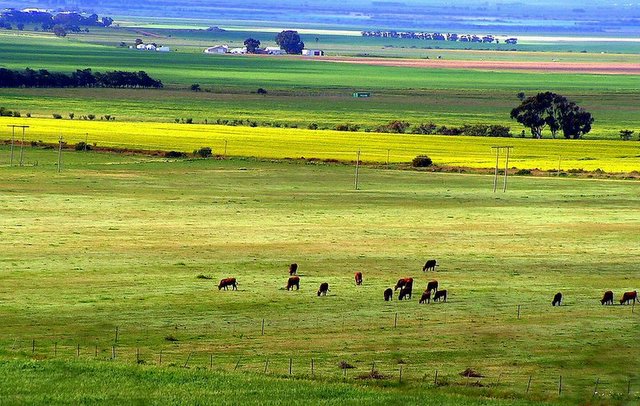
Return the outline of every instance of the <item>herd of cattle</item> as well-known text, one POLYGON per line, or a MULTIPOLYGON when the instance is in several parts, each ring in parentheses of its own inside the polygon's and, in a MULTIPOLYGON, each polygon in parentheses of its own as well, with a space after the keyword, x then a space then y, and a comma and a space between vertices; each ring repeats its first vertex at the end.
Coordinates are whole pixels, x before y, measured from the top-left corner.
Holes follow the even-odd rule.
MULTIPOLYGON (((384 292, 384 301, 392 301, 395 291, 399 290, 398 300, 406 300, 412 298, 413 284, 413 278, 399 278, 394 288, 387 288, 384 292)), ((439 284, 437 280, 430 280, 419 301, 420 304, 429 303, 433 297, 434 302, 442 300, 443 302, 447 302, 447 290, 438 290, 439 284)), ((289 291, 294 289, 299 290, 300 286, 300 278, 297 274, 298 267, 297 263, 292 263, 289 267, 289 277, 285 288, 289 291)), ((631 304, 636 302, 640 303, 637 291, 624 292, 620 300, 620 304, 631 304)), ((220 282, 217 288, 226 290, 230 285, 233 290, 237 290, 237 282, 236 278, 224 278, 220 282)), ((611 291, 606 291, 601 301, 601 305, 612 305, 614 302, 614 293, 611 291)), ((434 271, 438 265, 436 259, 430 259, 425 264, 423 268, 423 272, 430 271, 434 271)), ((317 292, 317 296, 325 296, 329 290, 329 284, 326 282, 322 282, 317 292)), ((552 306, 561 306, 564 297, 560 291, 553 297, 552 306)), ((354 277, 356 286, 362 285, 363 281, 363 276, 362 272, 356 272, 354 277)))

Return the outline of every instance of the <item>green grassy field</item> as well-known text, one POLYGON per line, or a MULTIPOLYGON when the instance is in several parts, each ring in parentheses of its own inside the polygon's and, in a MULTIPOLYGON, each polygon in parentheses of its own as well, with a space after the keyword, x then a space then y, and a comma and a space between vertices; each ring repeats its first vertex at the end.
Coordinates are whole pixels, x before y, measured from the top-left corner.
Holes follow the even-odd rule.
POLYGON ((191 118, 198 122, 222 120, 251 120, 263 125, 281 124, 304 127, 314 122, 324 129, 348 122, 360 125, 362 129, 373 129, 392 120, 405 120, 415 124, 432 121, 439 125, 456 126, 477 123, 509 125, 517 135, 523 129, 508 117, 510 110, 518 104, 515 94, 523 90, 527 95, 549 90, 568 96, 593 113, 596 120, 590 138, 617 138, 620 129, 638 129, 638 80, 633 76, 524 73, 382 67, 302 61, 294 58, 264 58, 217 56, 179 52, 167 54, 141 52, 62 39, 38 38, 3 34, 0 49, 3 56, 2 66, 13 69, 44 68, 55 71, 71 72, 76 69, 89 67, 99 71, 118 69, 134 70, 143 69, 164 82, 168 88, 160 91, 97 89, 0 89, 3 107, 50 118, 52 113, 101 116, 109 113, 121 120, 171 122, 178 118, 191 118), (350 94, 356 90, 373 91, 373 97, 368 100, 353 99, 350 94), (193 83, 199 83, 207 92, 194 93, 186 89, 193 83), (265 98, 254 93, 260 87, 267 89, 269 93, 265 98))
POLYGON ((598 299, 609 288, 619 295, 640 285, 636 249, 639 242, 636 182, 514 177, 507 193, 491 193, 492 176, 445 174, 361 168, 359 191, 353 191, 353 167, 244 159, 168 161, 145 157, 65 152, 63 173, 56 173, 56 151, 29 148, 28 156, 39 163, 37 167, 1 168, 0 267, 0 357, 3 376, 0 392, 10 403, 109 399, 114 387, 125 385, 120 397, 125 404, 140 399, 162 402, 184 393, 184 403, 216 402, 204 392, 182 382, 202 383, 202 388, 232 385, 246 401, 285 402, 291 399, 290 384, 300 385, 295 393, 328 402, 374 403, 393 402, 423 403, 423 396, 438 404, 483 404, 485 397, 568 403, 635 404, 638 400, 640 377, 628 361, 640 358, 637 336, 638 313, 629 306, 601 306, 598 299), (384 303, 381 291, 407 275, 416 279, 412 301, 384 303), (418 305, 416 296, 434 277, 449 294, 449 302, 418 305), (292 262, 300 264, 301 290, 286 292, 287 265, 292 262), (239 291, 217 291, 217 280, 231 275, 239 279, 239 291), (375 384, 355 379, 370 372, 372 365, 386 378, 375 384), (441 264, 433 274, 420 271, 427 258, 437 258, 441 264), (458 374, 470 367, 486 377, 467 380, 458 374), (326 280, 331 285, 328 297, 316 297, 317 286, 326 280), (550 301, 558 290, 565 294, 564 306, 552 308, 550 301), (364 272, 364 286, 354 287, 353 271, 364 272), (355 366, 344 378, 341 360, 355 366), (594 382, 600 378, 599 394, 593 401, 594 382), (294 380, 286 380, 291 358, 294 380), (439 371, 439 388, 433 386, 435 369, 439 371), (114 367, 107 364, 116 345, 114 367), (559 376, 563 378, 563 393, 558 395, 559 376), (398 384, 400 366, 403 370, 403 385, 398 384), (310 379, 312 358, 316 379, 310 379), (87 383, 76 377, 93 375, 87 383), (179 369, 186 363, 193 371, 179 369))

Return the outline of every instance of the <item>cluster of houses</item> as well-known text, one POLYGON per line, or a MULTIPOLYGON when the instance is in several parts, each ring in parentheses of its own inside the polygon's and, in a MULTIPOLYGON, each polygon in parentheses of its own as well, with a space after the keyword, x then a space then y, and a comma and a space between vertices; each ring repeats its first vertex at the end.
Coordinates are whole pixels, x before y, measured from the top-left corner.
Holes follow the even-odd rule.
MULTIPOLYGON (((227 45, 219 45, 207 48, 204 51, 205 54, 247 54, 248 52, 246 47, 238 48, 231 48, 227 45)), ((263 48, 259 48, 255 50, 254 54, 271 55, 287 55, 286 51, 278 47, 267 47, 263 48)), ((315 49, 302 49, 302 56, 324 56, 324 51, 315 49)))
MULTIPOLYGON (((488 43, 498 43, 501 41, 492 35, 486 35, 482 36, 467 34, 446 33, 446 34, 435 32, 413 32, 383 31, 362 31, 361 34, 364 37, 395 38, 410 39, 435 40, 442 41, 488 43)), ((517 44, 518 39, 513 37, 504 39, 505 44, 517 44)))
POLYGON ((129 46, 130 49, 135 49, 141 51, 146 51, 165 52, 169 52, 171 51, 170 47, 166 46, 160 46, 154 43, 149 44, 139 43, 141 44, 133 45, 129 46))

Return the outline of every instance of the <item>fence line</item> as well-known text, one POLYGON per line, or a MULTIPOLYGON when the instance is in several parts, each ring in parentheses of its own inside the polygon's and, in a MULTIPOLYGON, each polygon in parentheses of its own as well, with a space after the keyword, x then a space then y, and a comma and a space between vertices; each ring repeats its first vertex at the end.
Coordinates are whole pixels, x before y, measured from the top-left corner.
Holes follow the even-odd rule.
POLYGON ((628 376, 623 380, 596 376, 592 377, 548 374, 525 374, 501 373, 492 376, 481 371, 474 371, 466 367, 449 364, 415 364, 405 360, 392 363, 375 360, 370 363, 358 361, 340 360, 336 357, 322 359, 315 356, 275 355, 271 354, 267 357, 226 355, 222 357, 215 357, 211 348, 190 347, 187 352, 171 347, 156 350, 119 344, 105 345, 83 345, 78 341, 74 344, 61 344, 57 341, 32 339, 28 341, 15 340, 4 352, 11 355, 29 359, 74 361, 117 362, 122 364, 145 365, 163 368, 203 369, 213 371, 232 371, 257 373, 282 377, 293 376, 309 379, 342 380, 358 381, 365 380, 382 380, 442 387, 466 386, 489 390, 503 390, 518 393, 524 396, 579 396, 603 399, 625 397, 634 399, 640 396, 640 379, 636 376, 628 376))

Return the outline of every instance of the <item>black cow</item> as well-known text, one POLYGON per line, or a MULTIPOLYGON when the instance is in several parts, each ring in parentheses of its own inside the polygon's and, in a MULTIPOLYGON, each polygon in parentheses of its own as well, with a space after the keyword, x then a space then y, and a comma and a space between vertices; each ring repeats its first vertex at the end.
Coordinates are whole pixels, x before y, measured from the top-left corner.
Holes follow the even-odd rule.
POLYGON ((425 290, 427 291, 423 292, 422 296, 419 302, 420 304, 429 303, 430 303, 431 293, 431 291, 429 290, 425 290))
POLYGON ((384 292, 384 300, 386 301, 388 301, 392 300, 393 296, 393 289, 389 288, 387 288, 384 292))
POLYGON ((639 301, 638 298, 637 291, 628 291, 630 292, 625 292, 620 300, 620 304, 629 304, 629 302, 634 303, 634 301, 638 301, 638 303, 640 303, 640 299, 639 301))
POLYGON ((426 291, 430 291, 428 292, 435 291, 433 292, 437 291, 439 285, 437 280, 433 280, 427 283, 426 291))
POLYGON ((328 283, 325 282, 321 283, 321 284, 317 293, 317 296, 321 296, 322 295, 326 296, 328 289, 329 291, 329 287, 328 283))
POLYGON ((439 290, 441 291, 436 291, 433 299, 435 303, 435 301, 440 301, 441 298, 445 303, 447 300, 447 290, 439 290))
POLYGON ((411 299, 412 295, 412 285, 410 285, 408 284, 401 288, 399 295, 398 300, 402 300, 406 298, 411 299))
POLYGON ((614 299, 614 293, 611 291, 606 291, 601 301, 602 306, 603 305, 607 304, 608 305, 613 305, 614 299))
POLYGON ((293 290, 294 286, 296 289, 296 290, 300 290, 299 289, 300 278, 297 276, 292 276, 288 279, 286 287, 287 290, 293 290))
POLYGON ((562 304, 563 296, 561 292, 558 292, 554 297, 552 302, 552 306, 559 306, 562 304))
POLYGON ((423 272, 428 271, 435 271, 435 267, 438 266, 437 261, 434 259, 431 259, 427 260, 423 268, 423 272))
POLYGON ((291 263, 289 267, 289 274, 290 276, 298 274, 297 273, 298 266, 297 263, 291 263))

